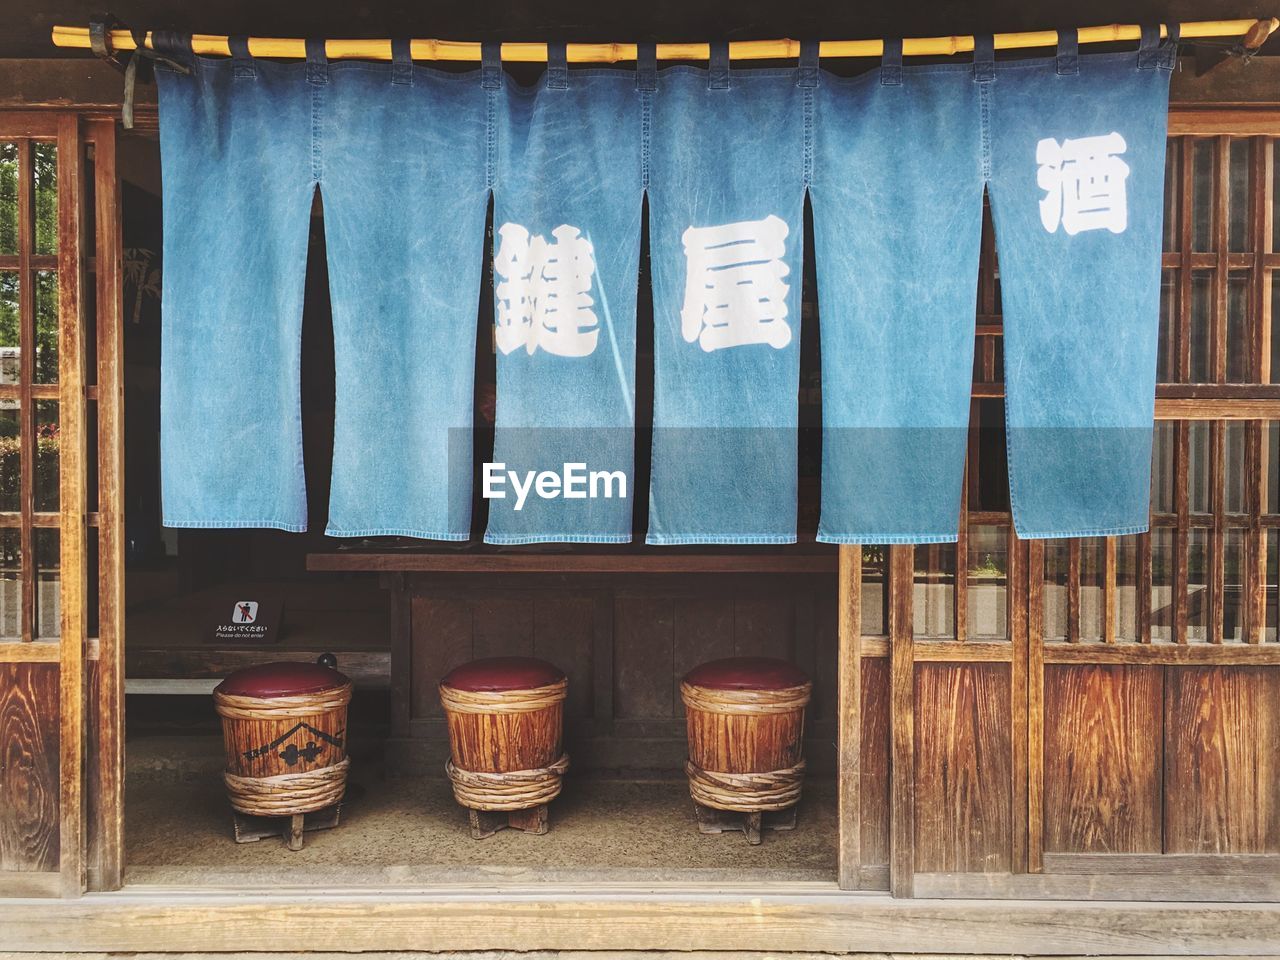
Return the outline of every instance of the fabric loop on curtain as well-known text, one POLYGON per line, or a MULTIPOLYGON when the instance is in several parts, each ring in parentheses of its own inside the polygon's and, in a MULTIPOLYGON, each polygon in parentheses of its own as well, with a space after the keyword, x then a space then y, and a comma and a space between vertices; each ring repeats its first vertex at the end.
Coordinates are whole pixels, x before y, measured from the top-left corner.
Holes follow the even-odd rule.
POLYGON ((1056 73, 1060 76, 1072 76, 1079 74, 1078 39, 1078 31, 1074 29, 1057 31, 1056 73))
POLYGON ((315 85, 327 84, 329 80, 328 64, 325 39, 307 38, 305 42, 306 56, 306 75, 308 83, 315 85))
POLYGON ((1161 49, 1160 68, 1171 71, 1176 68, 1179 42, 1180 38, 1180 25, 1175 22, 1166 25, 1167 31, 1167 38, 1161 49))
POLYGON ((797 76, 797 86, 804 88, 815 88, 819 82, 819 42, 815 40, 806 40, 801 42, 801 47, 798 61, 797 76))
POLYGON ((973 65, 973 77, 976 82, 990 82, 995 80, 995 56, 994 39, 991 34, 974 36, 973 65))
POLYGON ((569 73, 567 59, 567 46, 565 42, 548 42, 547 49, 548 55, 546 77, 546 87, 550 90, 564 90, 568 88, 568 79, 569 73))
POLYGON ((501 44, 496 42, 483 42, 481 49, 481 60, 482 88, 486 90, 493 90, 500 89, 503 85, 503 72, 501 62, 501 44))
POLYGON ((727 41, 714 41, 710 43, 709 65, 707 76, 708 88, 714 90, 730 90, 730 72, 729 45, 727 41))
POLYGON ((1140 28, 1140 39, 1137 57, 1137 65, 1139 69, 1154 69, 1161 63, 1160 46, 1161 40, 1159 24, 1143 24, 1140 28))
POLYGON ((253 59, 249 51, 248 40, 246 36, 235 36, 227 38, 232 57, 232 61, 234 66, 233 73, 236 78, 251 79, 256 79, 256 70, 253 59))
POLYGON ((656 44, 651 42, 641 42, 637 46, 636 84, 639 90, 649 92, 657 89, 657 71, 656 44))
POLYGON ((880 84, 888 86, 900 86, 902 82, 903 60, 903 44, 901 38, 886 38, 883 42, 883 50, 880 69, 880 84))
POLYGON ((152 32, 152 46, 156 52, 179 63, 190 64, 194 58, 191 34, 183 34, 172 31, 158 30, 152 32))
POLYGON ((414 81, 414 66, 412 58, 410 41, 406 38, 396 38, 391 41, 392 49, 392 83, 403 85, 412 85, 414 81))

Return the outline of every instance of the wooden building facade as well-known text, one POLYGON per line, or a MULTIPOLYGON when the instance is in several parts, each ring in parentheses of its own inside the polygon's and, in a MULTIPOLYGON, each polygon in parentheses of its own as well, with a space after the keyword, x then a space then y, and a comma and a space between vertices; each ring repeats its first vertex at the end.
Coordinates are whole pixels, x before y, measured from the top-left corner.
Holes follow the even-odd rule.
MULTIPOLYGON (((942 951, 1078 954, 1277 954, 1280 944, 1280 338, 1272 338, 1280 291, 1280 71, 1268 57, 1177 74, 1170 118, 1152 532, 1132 537, 1023 542, 1012 533, 1004 473, 999 266, 988 219, 981 258, 970 452, 959 544, 700 554, 312 552, 309 570, 376 573, 390 600, 389 660, 369 663, 391 686, 391 739, 411 763, 444 756, 435 678, 471 656, 527 652, 556 658, 571 675, 566 734, 588 768, 636 770, 669 766, 684 751, 679 677, 698 660, 743 653, 787 656, 815 677, 807 746, 815 772, 836 778, 839 802, 835 873, 827 881, 753 886, 727 876, 698 885, 610 884, 318 889, 302 873, 289 889, 161 888, 130 884, 124 839, 124 565, 123 290, 117 80, 104 66, 0 61, 0 162, 13 170, 12 224, 0 214, 0 308, 13 312, 16 362, 0 379, 0 441, 11 438, 17 495, 0 512, 0 945, 1 950, 269 950, 281 923, 305 929, 308 950, 488 949, 942 951)), ((154 105, 142 101, 138 117, 154 124, 154 105)))

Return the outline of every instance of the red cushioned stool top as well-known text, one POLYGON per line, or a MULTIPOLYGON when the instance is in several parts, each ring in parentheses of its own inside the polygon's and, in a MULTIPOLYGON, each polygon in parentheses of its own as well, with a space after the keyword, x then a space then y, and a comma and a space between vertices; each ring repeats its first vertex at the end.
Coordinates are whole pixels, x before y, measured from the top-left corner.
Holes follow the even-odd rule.
POLYGON ((311 662, 274 662, 242 669, 231 674, 218 685, 217 691, 225 694, 263 698, 271 698, 319 692, 340 687, 350 682, 348 677, 334 669, 311 662))
POLYGON ((555 683, 565 678, 564 672, 548 662, 534 658, 518 657, 497 657, 471 661, 454 669, 442 681, 443 685, 462 691, 499 691, 534 689, 555 683))
POLYGON ((802 686, 810 679, 795 665, 782 659, 758 657, 735 657, 703 663, 689 672, 684 679, 689 684, 711 689, 746 690, 779 690, 802 686))

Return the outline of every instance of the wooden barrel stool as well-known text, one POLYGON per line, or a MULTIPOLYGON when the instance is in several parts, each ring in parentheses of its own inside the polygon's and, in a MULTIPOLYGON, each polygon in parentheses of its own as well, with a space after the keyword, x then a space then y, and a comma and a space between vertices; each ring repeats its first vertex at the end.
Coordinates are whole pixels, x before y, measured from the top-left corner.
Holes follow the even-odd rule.
POLYGON ((809 701, 812 684, 802 671, 787 661, 768 658, 731 658, 704 663, 686 674, 680 688, 686 711, 689 756, 685 767, 701 833, 742 830, 751 844, 760 844, 763 829, 792 829, 795 825, 795 806, 800 798, 805 765, 802 752, 805 707, 809 701))
POLYGON ((451 756, 445 767, 458 803, 468 809, 472 837, 479 840, 507 827, 537 834, 548 832, 548 803, 560 793, 563 775, 569 764, 568 755, 562 751, 563 708, 568 682, 563 671, 549 663, 532 658, 502 657, 472 661, 453 670, 440 683, 439 692, 447 721, 451 756))
POLYGON ((304 829, 320 829, 337 825, 338 805, 345 791, 349 761, 346 755, 347 710, 352 694, 352 683, 345 675, 321 663, 277 662, 246 668, 227 676, 214 691, 215 708, 222 719, 226 757, 224 780, 234 814, 237 842, 246 842, 273 835, 286 836, 290 850, 302 849, 304 829))

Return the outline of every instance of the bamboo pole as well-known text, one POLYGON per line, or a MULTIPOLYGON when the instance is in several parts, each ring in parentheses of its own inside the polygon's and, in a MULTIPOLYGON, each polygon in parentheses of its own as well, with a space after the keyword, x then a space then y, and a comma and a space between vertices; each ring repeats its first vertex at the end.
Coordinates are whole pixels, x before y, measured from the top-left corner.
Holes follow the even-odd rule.
MULTIPOLYGON (((1245 49, 1257 49, 1280 25, 1280 20, 1273 18, 1190 22, 1180 24, 1183 39, 1240 38, 1245 49)), ((481 43, 414 38, 410 47, 414 61, 480 61, 481 43)), ((390 61, 392 42, 388 39, 327 39, 326 52, 329 60, 354 59, 390 61)), ((577 63, 613 63, 637 59, 636 43, 576 43, 567 45, 567 61, 577 63)), ((729 54, 733 60, 761 60, 794 58, 800 54, 800 42, 794 39, 731 42, 729 54)), ((902 52, 907 56, 944 56, 973 51, 973 36, 904 39, 902 52)), ((290 38, 248 38, 250 54, 263 58, 305 59, 305 40, 290 38)), ((819 55, 825 58, 879 57, 883 51, 882 39, 819 42, 819 55)), ((995 48, 999 50, 1053 47, 1057 42, 1056 30, 995 34, 995 48)), ((1079 28, 1080 44, 1139 40, 1139 25, 1114 25, 1079 28)), ((547 43, 538 42, 508 42, 501 45, 501 59, 508 62, 547 62, 547 43)), ((710 55, 709 43, 658 43, 658 60, 706 60, 710 55)), ((90 49, 89 28, 56 26, 51 31, 55 47, 90 49)), ((196 34, 192 36, 192 50, 199 55, 230 56, 227 36, 196 34)), ((136 50, 136 43, 128 30, 108 31, 110 49, 117 51, 136 50)), ((144 40, 146 47, 153 47, 150 31, 144 40)))

